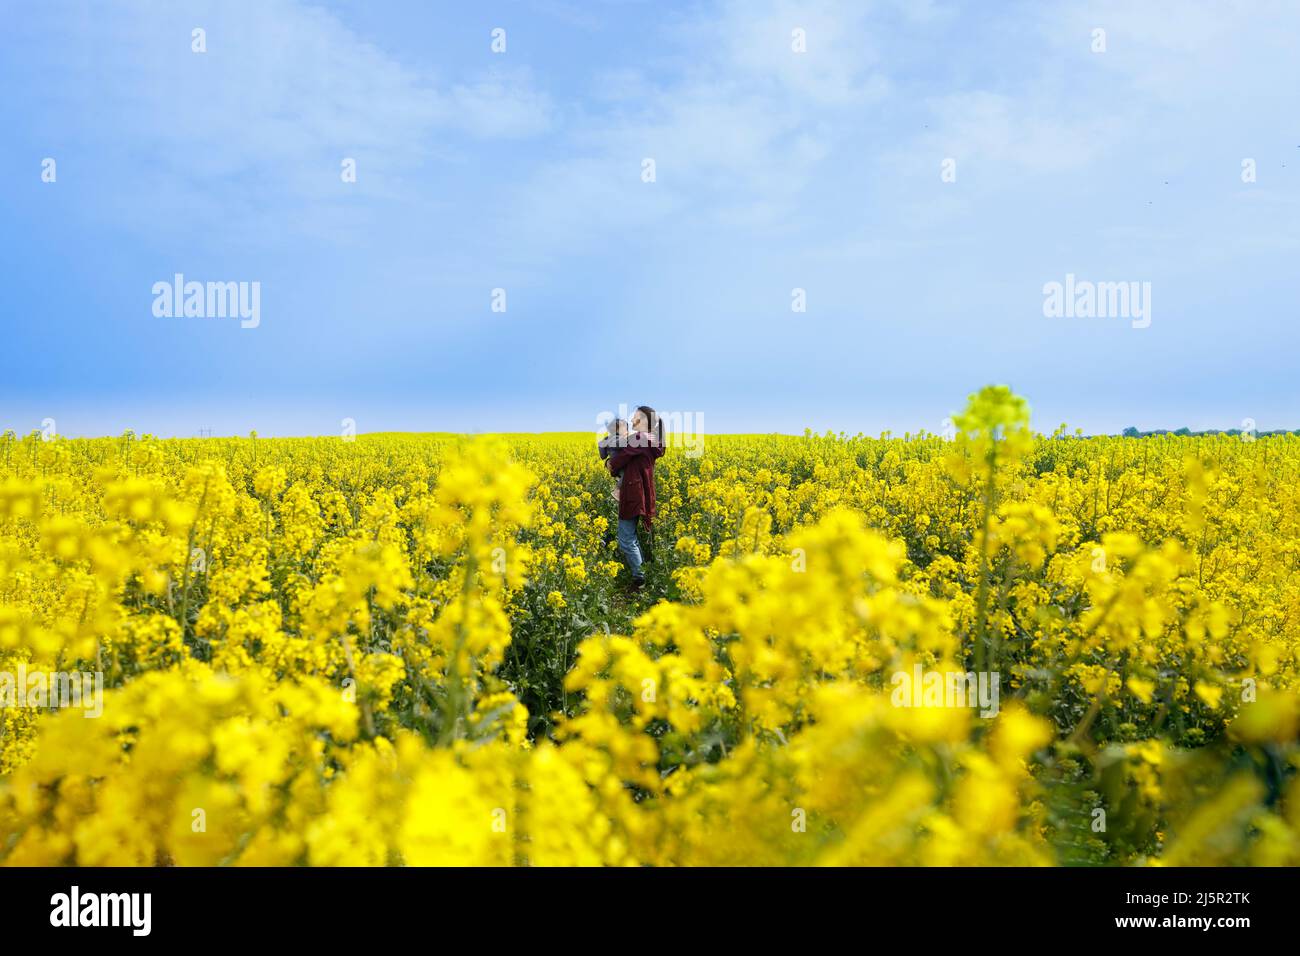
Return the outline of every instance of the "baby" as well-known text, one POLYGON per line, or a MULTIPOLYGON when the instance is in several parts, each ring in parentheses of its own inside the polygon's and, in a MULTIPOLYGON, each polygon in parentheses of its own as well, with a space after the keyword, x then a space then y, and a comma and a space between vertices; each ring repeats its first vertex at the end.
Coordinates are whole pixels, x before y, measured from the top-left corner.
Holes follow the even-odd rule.
MULTIPOLYGON (((625 420, 614 418, 608 423, 606 436, 598 440, 598 451, 602 462, 621 449, 628 446, 629 426, 625 420)), ((622 480, 622 471, 615 475, 612 498, 616 505, 619 504, 622 480)))

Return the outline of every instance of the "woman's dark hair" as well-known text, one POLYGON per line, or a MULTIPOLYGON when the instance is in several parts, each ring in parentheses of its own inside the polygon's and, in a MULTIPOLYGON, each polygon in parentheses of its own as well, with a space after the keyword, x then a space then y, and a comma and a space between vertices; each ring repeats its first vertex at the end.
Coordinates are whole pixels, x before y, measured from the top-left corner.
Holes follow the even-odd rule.
POLYGON ((638 406, 636 410, 642 413, 646 416, 648 426, 654 435, 661 448, 665 446, 662 421, 655 410, 651 407, 647 405, 638 406))

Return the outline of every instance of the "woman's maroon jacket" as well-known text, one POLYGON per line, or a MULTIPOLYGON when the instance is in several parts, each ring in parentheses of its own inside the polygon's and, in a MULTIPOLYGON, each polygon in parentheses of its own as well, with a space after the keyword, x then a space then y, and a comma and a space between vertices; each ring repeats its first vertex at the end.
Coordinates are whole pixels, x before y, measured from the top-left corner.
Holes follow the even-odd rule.
POLYGON ((656 511, 654 472, 654 461, 664 454, 664 448, 651 435, 636 432, 630 439, 627 447, 620 449, 608 459, 607 466, 612 474, 623 473, 619 506, 619 519, 644 518, 646 527, 650 526, 656 511))

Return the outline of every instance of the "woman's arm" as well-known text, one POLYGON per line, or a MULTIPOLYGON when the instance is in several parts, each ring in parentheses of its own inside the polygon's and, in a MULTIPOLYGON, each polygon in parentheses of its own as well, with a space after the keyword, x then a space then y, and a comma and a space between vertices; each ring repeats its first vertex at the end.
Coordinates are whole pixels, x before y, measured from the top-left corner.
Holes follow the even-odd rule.
POLYGON ((608 459, 607 465, 611 473, 616 473, 624 469, 631 459, 639 455, 649 456, 652 460, 661 457, 664 453, 664 449, 651 434, 639 433, 634 437, 641 440, 631 442, 608 459))
POLYGON ((607 467, 611 474, 616 474, 625 469, 628 463, 636 456, 643 453, 646 449, 628 447, 621 449, 606 460, 607 467))

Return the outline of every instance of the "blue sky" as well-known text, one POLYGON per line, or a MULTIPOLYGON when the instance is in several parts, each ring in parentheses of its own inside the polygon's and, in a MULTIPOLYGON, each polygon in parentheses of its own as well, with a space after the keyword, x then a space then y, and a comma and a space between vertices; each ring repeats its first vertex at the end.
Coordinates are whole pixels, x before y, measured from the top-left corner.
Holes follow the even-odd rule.
POLYGON ((448 4, 378 0, 89 3, 50 0, 5 4, 0 42, 0 311, 4 324, 0 425, 25 433, 53 417, 60 433, 335 434, 346 417, 361 430, 583 430, 622 402, 702 415, 706 432, 935 430, 981 384, 1005 381, 1030 399, 1037 428, 1208 427, 1300 427, 1295 351, 1300 339, 1300 6, 1287 2, 1022 3, 547 0, 448 4), (1066 278, 1151 283, 1151 327, 1136 329, 1125 319, 1045 318, 1042 286, 1066 278), (192 280, 261 283, 261 322, 153 315, 153 285, 179 272, 192 280), (807 312, 792 312, 792 289, 806 289, 807 312), (341 179, 343 159, 356 159, 356 183, 341 179), (506 312, 490 310, 495 288, 506 289, 506 312), (192 52, 193 29, 204 29, 207 52, 192 52), (492 52, 493 29, 505 29, 506 52, 492 52), (1242 182, 1242 160, 1255 160, 1256 182, 1242 182), (642 181, 643 159, 655 159, 655 182, 642 181), (56 181, 42 182, 44 159, 55 159, 56 181))

